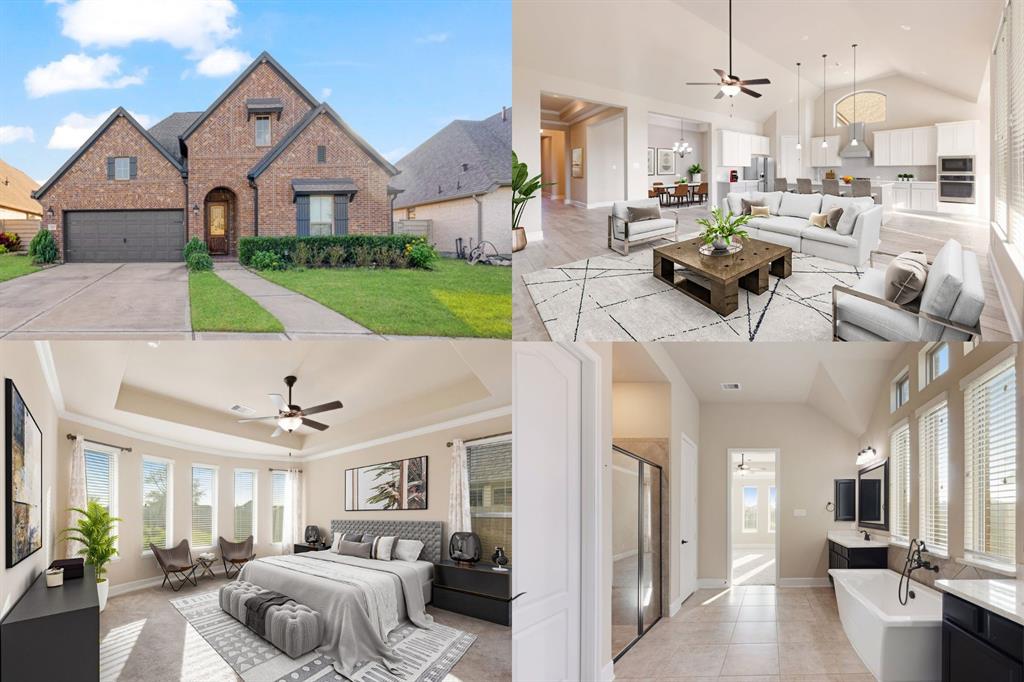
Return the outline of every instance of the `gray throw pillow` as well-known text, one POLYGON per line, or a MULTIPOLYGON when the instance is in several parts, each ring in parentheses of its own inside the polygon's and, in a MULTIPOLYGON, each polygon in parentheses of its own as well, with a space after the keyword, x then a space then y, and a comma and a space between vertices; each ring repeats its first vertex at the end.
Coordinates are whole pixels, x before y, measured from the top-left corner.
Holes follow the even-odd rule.
POLYGON ((346 541, 353 542, 362 542, 363 533, 346 533, 341 536, 341 539, 346 541))
POLYGON ((908 251, 897 256, 887 267, 885 277, 885 299, 903 305, 911 302, 920 296, 926 282, 928 270, 926 255, 920 251, 908 251))
POLYGON ((339 544, 338 554, 370 559, 373 547, 372 543, 358 543, 341 540, 339 544))
POLYGON ((360 541, 364 543, 372 543, 376 540, 378 536, 366 533, 367 534, 363 534, 360 541))
POLYGON ((844 209, 836 228, 837 233, 843 235, 849 235, 853 234, 857 218, 862 213, 868 209, 863 205, 859 205, 852 202, 844 209))
POLYGON ((751 215, 751 206, 766 206, 764 200, 755 200, 741 199, 741 215, 751 215))
POLYGON ((659 219, 661 215, 659 207, 655 206, 640 206, 638 207, 627 207, 627 222, 631 223, 654 219, 659 219))
POLYGON ((825 212, 827 225, 830 229, 836 230, 843 214, 843 209, 839 207, 835 207, 825 212))

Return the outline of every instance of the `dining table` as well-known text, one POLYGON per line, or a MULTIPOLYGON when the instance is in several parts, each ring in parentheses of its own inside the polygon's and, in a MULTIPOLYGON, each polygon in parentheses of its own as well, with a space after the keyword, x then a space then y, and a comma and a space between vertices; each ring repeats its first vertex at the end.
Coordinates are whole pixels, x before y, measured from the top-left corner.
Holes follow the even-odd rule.
MULTIPOLYGON (((658 194, 659 201, 662 205, 666 205, 666 198, 674 196, 675 189, 677 182, 670 185, 658 185, 652 186, 652 190, 658 194)), ((678 183, 678 184, 687 186, 687 197, 688 201, 692 201, 694 191, 703 183, 688 182, 690 183, 678 183)))

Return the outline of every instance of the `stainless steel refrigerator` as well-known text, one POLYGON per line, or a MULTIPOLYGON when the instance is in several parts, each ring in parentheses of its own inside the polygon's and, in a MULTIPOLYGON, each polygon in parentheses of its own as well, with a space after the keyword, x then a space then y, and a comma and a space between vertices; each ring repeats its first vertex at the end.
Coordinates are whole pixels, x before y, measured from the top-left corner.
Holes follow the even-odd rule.
POLYGON ((776 174, 775 160, 771 157, 761 156, 756 156, 752 158, 752 165, 744 169, 744 180, 758 180, 758 187, 759 191, 766 192, 773 191, 776 174))

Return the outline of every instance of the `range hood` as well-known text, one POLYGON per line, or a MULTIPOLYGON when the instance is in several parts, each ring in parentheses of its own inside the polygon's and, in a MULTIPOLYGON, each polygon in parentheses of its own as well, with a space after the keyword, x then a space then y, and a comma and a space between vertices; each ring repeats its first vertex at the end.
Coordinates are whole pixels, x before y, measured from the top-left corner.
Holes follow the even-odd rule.
POLYGON ((842 158, 870 158, 872 154, 871 150, 867 147, 865 139, 865 128, 864 123, 857 122, 850 125, 849 127, 851 131, 852 139, 856 139, 859 143, 855 146, 849 144, 840 151, 839 156, 842 158))

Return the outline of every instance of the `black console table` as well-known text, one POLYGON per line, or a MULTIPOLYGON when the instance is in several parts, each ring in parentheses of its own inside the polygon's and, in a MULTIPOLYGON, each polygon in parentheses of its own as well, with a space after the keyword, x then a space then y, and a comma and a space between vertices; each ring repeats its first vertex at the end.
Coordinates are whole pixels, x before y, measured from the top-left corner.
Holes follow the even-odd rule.
POLYGON ((436 607, 508 626, 511 622, 511 571, 501 572, 493 570, 489 563, 466 565, 450 561, 434 563, 434 572, 432 602, 436 607))
POLYGON ((21 598, 0 623, 0 677, 4 680, 35 680, 52 679, 99 680, 99 606, 94 567, 86 564, 83 578, 66 580, 62 587, 46 588, 45 571, 39 575, 21 598))

